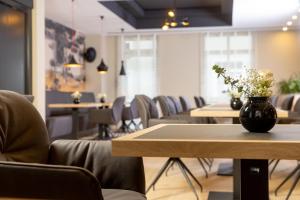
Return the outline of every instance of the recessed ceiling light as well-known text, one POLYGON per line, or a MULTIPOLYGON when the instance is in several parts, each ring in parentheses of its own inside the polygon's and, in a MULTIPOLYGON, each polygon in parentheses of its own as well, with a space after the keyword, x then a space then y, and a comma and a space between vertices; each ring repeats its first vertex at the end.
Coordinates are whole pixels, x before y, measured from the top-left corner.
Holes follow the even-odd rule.
POLYGON ((282 31, 287 31, 288 30, 288 26, 287 28, 286 26, 282 28, 282 31))
POLYGON ((298 18, 298 16, 297 15, 293 15, 292 18, 293 20, 297 20, 298 18))
POLYGON ((290 26, 294 23, 291 21, 287 21, 286 25, 289 26, 290 26))

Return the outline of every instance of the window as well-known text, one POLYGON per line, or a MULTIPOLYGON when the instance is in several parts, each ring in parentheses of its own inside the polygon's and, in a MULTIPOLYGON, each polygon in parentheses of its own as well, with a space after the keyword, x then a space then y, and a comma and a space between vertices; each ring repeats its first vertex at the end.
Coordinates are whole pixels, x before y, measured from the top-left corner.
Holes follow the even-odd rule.
POLYGON ((229 75, 235 77, 239 77, 244 71, 244 67, 251 67, 253 62, 253 40, 251 32, 222 32, 220 33, 208 33, 204 34, 203 45, 204 45, 203 50, 203 60, 202 79, 201 94, 206 98, 209 103, 228 103, 230 98, 227 92, 229 86, 226 86, 222 78, 218 78, 214 71, 212 69, 212 65, 217 64, 226 67, 229 75))
POLYGON ((157 94, 156 89, 156 36, 152 34, 153 35, 136 35, 122 36, 121 41, 121 59, 123 58, 125 64, 126 76, 119 76, 118 88, 119 94, 126 96, 127 101, 131 101, 136 94, 144 94, 148 96, 153 97, 157 94))

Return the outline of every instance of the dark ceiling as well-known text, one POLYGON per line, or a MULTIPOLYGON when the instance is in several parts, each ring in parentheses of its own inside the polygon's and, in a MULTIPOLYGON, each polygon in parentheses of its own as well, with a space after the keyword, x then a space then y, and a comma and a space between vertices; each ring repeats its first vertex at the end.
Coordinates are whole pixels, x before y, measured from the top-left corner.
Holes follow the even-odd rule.
POLYGON ((222 26, 232 25, 232 14, 233 0, 164 0, 122 0, 110 1, 104 0, 106 1, 98 1, 103 5, 109 9, 137 29, 147 29, 160 28, 164 22, 167 14, 168 9, 176 8, 176 16, 179 21, 183 18, 188 17, 190 22, 190 27, 222 26))

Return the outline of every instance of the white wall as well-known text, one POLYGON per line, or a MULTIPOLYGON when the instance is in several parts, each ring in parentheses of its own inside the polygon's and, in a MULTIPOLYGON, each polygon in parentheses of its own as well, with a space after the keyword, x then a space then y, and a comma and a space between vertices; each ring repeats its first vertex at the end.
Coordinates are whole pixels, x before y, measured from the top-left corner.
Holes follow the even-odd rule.
POLYGON ((33 94, 35 99, 34 104, 44 119, 45 115, 45 0, 34 0, 34 8, 32 11, 32 19, 33 17, 32 24, 32 86, 33 94))
POLYGON ((258 68, 265 68, 270 69, 274 73, 275 81, 280 81, 283 79, 287 79, 294 74, 300 74, 300 33, 293 31, 284 32, 280 31, 280 32, 271 31, 267 32, 255 32, 255 66, 258 68))
POLYGON ((159 35, 157 43, 157 59, 159 79, 159 88, 160 94, 164 95, 168 95, 177 96, 183 95, 191 97, 195 95, 199 95, 200 91, 200 57, 200 33, 194 33, 192 34, 183 34, 159 35))

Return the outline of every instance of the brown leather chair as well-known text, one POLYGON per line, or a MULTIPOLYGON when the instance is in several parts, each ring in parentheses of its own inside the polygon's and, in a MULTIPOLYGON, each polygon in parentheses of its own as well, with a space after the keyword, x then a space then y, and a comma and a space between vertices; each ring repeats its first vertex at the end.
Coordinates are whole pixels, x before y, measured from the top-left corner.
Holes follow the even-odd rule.
POLYGON ((28 100, 22 96, 13 92, 5 91, 0 91, 0 194, 1 197, 18 198, 54 199, 75 200, 91 200, 131 199, 139 200, 146 199, 144 195, 145 191, 145 182, 142 158, 111 157, 111 143, 107 141, 58 140, 50 144, 48 138, 47 130, 44 122, 38 112, 28 100))

